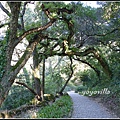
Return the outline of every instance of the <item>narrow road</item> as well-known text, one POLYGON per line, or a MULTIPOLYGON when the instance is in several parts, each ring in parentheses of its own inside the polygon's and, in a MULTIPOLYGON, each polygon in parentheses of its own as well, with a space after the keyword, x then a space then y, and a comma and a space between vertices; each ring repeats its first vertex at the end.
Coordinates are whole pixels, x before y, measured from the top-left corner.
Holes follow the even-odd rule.
POLYGON ((89 99, 89 97, 80 95, 79 94, 74 92, 75 91, 71 91, 67 93, 71 96, 71 97, 73 101, 73 111, 71 119, 72 118, 118 118, 117 116, 112 113, 106 108, 101 104, 96 101, 89 99))

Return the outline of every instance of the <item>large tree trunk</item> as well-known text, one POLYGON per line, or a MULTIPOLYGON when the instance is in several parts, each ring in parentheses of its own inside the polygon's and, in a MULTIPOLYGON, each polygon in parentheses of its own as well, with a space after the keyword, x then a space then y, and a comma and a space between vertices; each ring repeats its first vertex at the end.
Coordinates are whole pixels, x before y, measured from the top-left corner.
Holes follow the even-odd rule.
POLYGON ((7 56, 6 54, 7 61, 6 70, 8 70, 8 73, 10 71, 11 67, 11 62, 13 53, 15 46, 13 46, 14 42, 17 41, 17 35, 18 21, 20 10, 21 2, 8 2, 9 8, 10 6, 11 13, 10 20, 11 18, 9 29, 9 37, 7 49, 7 56))
POLYGON ((45 81, 45 58, 43 58, 43 65, 42 78, 41 91, 41 95, 43 102, 44 100, 44 93, 45 81))
POLYGON ((13 83, 13 81, 16 76, 14 72, 11 72, 11 62, 12 56, 14 49, 13 44, 17 39, 17 33, 18 19, 20 10, 21 2, 8 2, 9 8, 10 6, 11 14, 11 18, 9 32, 10 30, 9 34, 9 38, 7 47, 6 56, 7 62, 6 67, 5 71, 6 70, 4 75, 1 81, 1 86, 2 88, 0 90, 0 106, 6 97, 9 91, 11 86, 13 83))
POLYGON ((34 80, 34 84, 35 90, 37 94, 37 98, 40 98, 41 100, 41 84, 40 79, 39 66, 38 53, 36 47, 35 48, 33 52, 33 65, 34 69, 33 72, 34 80))

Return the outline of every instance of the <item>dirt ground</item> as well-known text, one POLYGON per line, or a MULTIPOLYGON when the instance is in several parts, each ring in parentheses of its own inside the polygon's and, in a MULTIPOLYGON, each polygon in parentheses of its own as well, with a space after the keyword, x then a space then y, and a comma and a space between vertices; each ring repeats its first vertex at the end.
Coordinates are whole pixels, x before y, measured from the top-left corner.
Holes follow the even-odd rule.
MULTIPOLYGON (((115 104, 114 103, 113 101, 114 101, 114 99, 109 99, 109 100, 105 101, 102 100, 102 98, 99 96, 99 97, 90 97, 90 99, 92 99, 102 104, 107 108, 113 113, 116 114, 120 118, 120 107, 119 107, 120 105, 119 106, 115 104)), ((120 102, 120 101, 119 102, 120 102)), ((120 104, 120 103, 119 103, 120 104)))

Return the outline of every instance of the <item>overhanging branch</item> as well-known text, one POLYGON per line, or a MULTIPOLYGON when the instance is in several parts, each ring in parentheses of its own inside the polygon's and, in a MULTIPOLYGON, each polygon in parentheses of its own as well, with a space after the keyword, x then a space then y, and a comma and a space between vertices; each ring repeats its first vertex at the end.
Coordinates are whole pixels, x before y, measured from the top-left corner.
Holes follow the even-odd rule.
POLYGON ((20 82, 16 82, 17 84, 22 85, 32 92, 34 95, 38 95, 37 94, 34 90, 24 83, 20 82))
POLYGON ((106 61, 105 58, 103 58, 100 54, 98 50, 97 50, 93 47, 87 49, 83 52, 74 52, 74 55, 79 56, 83 56, 81 57, 86 56, 91 53, 92 53, 97 60, 98 60, 104 71, 110 79, 111 77, 112 79, 112 72, 109 67, 109 66, 106 61))
POLYGON ((38 43, 40 40, 44 39, 44 35, 43 37, 40 33, 35 40, 32 41, 34 42, 29 43, 29 44, 26 49, 24 53, 17 63, 12 67, 12 71, 13 70, 15 74, 18 74, 19 70, 25 65, 27 61, 30 57, 30 56, 32 53, 35 47, 38 43))
POLYGON ((100 71, 94 67, 89 63, 85 61, 78 58, 74 58, 72 59, 77 60, 88 65, 89 66, 95 71, 99 79, 100 75, 100 71))
POLYGON ((71 74, 69 76, 66 82, 62 88, 59 93, 61 95, 67 85, 73 74, 74 73, 72 65, 73 63, 72 59, 69 55, 70 63, 71 61, 70 66, 71 74))
POLYGON ((5 8, 4 7, 0 1, 0 7, 10 18, 10 12, 5 8))
POLYGON ((51 26, 56 20, 51 20, 53 21, 49 21, 46 25, 34 28, 29 30, 25 32, 20 36, 19 37, 17 43, 16 41, 16 45, 18 43, 24 38, 28 35, 34 33, 35 32, 39 32, 44 30, 51 26))
POLYGON ((87 35, 88 37, 97 36, 99 37, 102 36, 100 37, 108 35, 115 32, 116 31, 120 30, 120 27, 119 27, 117 28, 116 28, 107 33, 103 34, 99 34, 87 35))
POLYGON ((0 27, 1 28, 5 26, 5 25, 9 25, 11 23, 3 23, 5 24, 1 24, 0 27))

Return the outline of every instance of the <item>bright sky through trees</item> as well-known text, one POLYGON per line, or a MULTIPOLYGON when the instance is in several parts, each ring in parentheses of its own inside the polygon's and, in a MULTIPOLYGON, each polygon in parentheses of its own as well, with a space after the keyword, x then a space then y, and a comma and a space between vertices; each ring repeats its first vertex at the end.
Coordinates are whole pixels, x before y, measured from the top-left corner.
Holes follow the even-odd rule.
MULTIPOLYGON (((85 6, 89 6, 97 8, 98 7, 100 6, 98 4, 97 6, 97 1, 81 1, 85 6)), ((5 14, 0 8, 0 20, 1 22, 4 18, 3 15, 5 15, 5 14)), ((72 1, 64 1, 66 4, 72 2, 72 1)), ((5 1, 0 2, 3 4, 5 4, 5 1)), ((75 2, 76 2, 78 1, 73 1, 75 2)), ((32 4, 32 6, 33 6, 33 5, 32 4)))
MULTIPOLYGON (((79 1, 82 3, 86 6, 90 6, 96 8, 100 6, 100 5, 97 4, 97 1, 79 1)), ((64 1, 66 4, 72 2, 72 1, 64 1)), ((75 2, 76 2, 78 1, 73 1, 75 2)))
POLYGON ((80 1, 86 6, 90 6, 96 8, 100 6, 100 5, 97 4, 97 1, 80 1))
MULTIPOLYGON (((96 8, 100 6, 101 5, 97 5, 97 1, 81 1, 84 5, 85 6, 90 6, 96 8)), ((7 16, 0 8, 0 23, 4 23, 5 15, 7 18, 7 16)), ((62 1, 65 2, 66 4, 72 2, 72 1, 62 1)), ((4 1, 0 2, 4 5, 5 5, 6 1, 4 1)), ((32 6, 29 8, 33 8, 35 6, 32 4, 28 6, 32 6)), ((1 35, 2 34, 2 30, 0 30, 1 35)), ((73 1, 75 2, 76 2, 78 1, 73 1)), ((36 2, 37 2, 37 1, 36 0, 36 2)), ((52 1, 51 0, 51 2, 52 2, 52 1)), ((59 2, 59 1, 58 0, 58 2, 59 2)))

